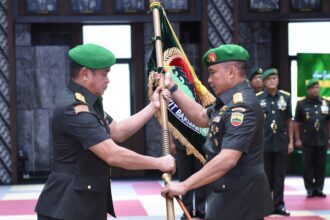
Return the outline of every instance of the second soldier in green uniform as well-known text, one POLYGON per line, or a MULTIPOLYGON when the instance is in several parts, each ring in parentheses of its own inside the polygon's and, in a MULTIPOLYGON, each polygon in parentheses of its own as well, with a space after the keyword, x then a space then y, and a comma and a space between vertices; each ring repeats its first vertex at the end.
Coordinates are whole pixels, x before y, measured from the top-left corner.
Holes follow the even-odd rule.
POLYGON ((257 96, 264 111, 265 120, 264 129, 264 157, 265 171, 267 175, 271 190, 273 194, 274 214, 289 216, 290 214, 285 207, 283 195, 284 193, 284 183, 286 171, 287 154, 293 152, 293 124, 292 119, 290 94, 287 92, 282 90, 278 90, 279 79, 278 76, 278 69, 272 68, 264 71, 262 78, 264 83, 265 89, 264 91, 257 94, 257 96))
POLYGON ((330 119, 329 110, 329 102, 321 97, 319 95, 320 87, 317 79, 311 79, 306 86, 308 95, 307 97, 297 103, 295 118, 295 127, 296 147, 303 147, 303 158, 304 167, 303 175, 305 187, 307 191, 307 199, 315 196, 320 197, 326 197, 323 191, 325 177, 327 146, 329 142, 329 124, 330 119))

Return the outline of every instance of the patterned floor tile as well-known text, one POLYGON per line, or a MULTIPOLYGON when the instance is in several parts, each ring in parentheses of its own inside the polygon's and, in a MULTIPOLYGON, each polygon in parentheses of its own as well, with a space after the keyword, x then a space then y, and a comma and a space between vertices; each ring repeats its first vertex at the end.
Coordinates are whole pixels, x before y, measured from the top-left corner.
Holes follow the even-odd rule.
MULTIPOLYGON (((115 208, 118 220, 155 220, 166 219, 166 203, 164 198, 160 196, 160 191, 163 181, 112 181, 112 188, 115 208)), ((324 192, 328 194, 328 198, 318 198, 306 199, 305 194, 306 194, 302 178, 300 177, 288 177, 285 181, 285 201, 287 209, 292 213, 290 217, 277 216, 273 215, 266 218, 266 220, 319 220, 323 219, 330 220, 330 178, 326 179, 324 192)), ((0 186, 0 220, 36 220, 36 216, 34 212, 34 208, 43 186, 42 184, 33 184, 29 185, 0 186)), ((174 201, 176 219, 180 219, 182 212, 177 202, 174 201)), ((114 219, 110 215, 107 219, 114 219)))

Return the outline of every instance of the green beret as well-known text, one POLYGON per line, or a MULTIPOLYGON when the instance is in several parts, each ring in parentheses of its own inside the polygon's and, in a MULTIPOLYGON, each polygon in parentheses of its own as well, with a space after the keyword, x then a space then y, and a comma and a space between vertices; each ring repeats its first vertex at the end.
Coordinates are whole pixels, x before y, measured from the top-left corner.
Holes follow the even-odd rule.
POLYGON ((316 84, 320 84, 319 83, 318 79, 314 78, 311 79, 311 81, 310 79, 306 85, 306 88, 309 89, 314 85, 316 84))
POLYGON ((205 66, 208 67, 215 64, 223 62, 232 61, 244 61, 244 62, 248 61, 249 57, 249 53, 242 47, 238 45, 232 44, 226 44, 220 46, 216 48, 211 49, 205 53, 202 59, 205 66))
POLYGON ((271 68, 266 70, 263 72, 262 78, 263 80, 270 76, 271 75, 277 75, 278 74, 278 70, 275 68, 271 68))
POLYGON ((116 63, 116 59, 113 53, 107 49, 103 47, 93 44, 86 44, 84 45, 79 45, 69 50, 68 54, 71 59, 75 62, 82 66, 93 69, 99 69, 111 67, 112 65, 116 63))
POLYGON ((264 73, 263 72, 263 69, 260 67, 255 68, 250 74, 249 77, 249 81, 251 81, 254 76, 260 74, 264 73))

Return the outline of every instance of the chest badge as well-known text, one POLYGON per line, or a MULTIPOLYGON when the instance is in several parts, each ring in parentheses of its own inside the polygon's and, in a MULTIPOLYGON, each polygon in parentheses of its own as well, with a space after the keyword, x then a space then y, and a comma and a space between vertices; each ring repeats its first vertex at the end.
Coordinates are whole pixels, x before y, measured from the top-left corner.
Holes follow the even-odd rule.
POLYGON ((322 101, 321 112, 323 114, 329 114, 329 108, 327 104, 327 101, 325 100, 322 101))
POLYGON ((266 106, 267 108, 267 104, 265 99, 261 99, 260 102, 261 107, 265 108, 266 106))
POLYGON ((284 98, 283 96, 280 96, 279 100, 277 104, 279 109, 283 111, 286 110, 287 104, 287 103, 284 98))
POLYGON ((239 112, 233 112, 231 115, 231 119, 230 121, 233 126, 238 126, 242 124, 244 119, 244 114, 243 114, 239 112))
POLYGON ((309 112, 306 112, 306 120, 309 120, 310 118, 310 116, 309 112))

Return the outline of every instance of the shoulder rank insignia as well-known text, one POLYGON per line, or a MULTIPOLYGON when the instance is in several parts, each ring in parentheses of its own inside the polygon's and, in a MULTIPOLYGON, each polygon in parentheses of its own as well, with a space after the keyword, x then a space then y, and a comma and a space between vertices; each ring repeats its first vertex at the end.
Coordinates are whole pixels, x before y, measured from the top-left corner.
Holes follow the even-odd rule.
POLYGON ((302 101, 306 99, 306 97, 304 96, 300 97, 297 97, 297 101, 302 101))
POLYGON ((329 101, 330 101, 330 97, 322 97, 324 100, 329 101))
POLYGON ((86 103, 85 97, 80 93, 75 93, 75 98, 80 101, 84 103, 86 103))
POLYGON ((242 124, 243 122, 244 116, 245 115, 239 112, 233 112, 231 115, 231 119, 230 121, 233 126, 238 126, 242 124))
POLYGON ((278 91, 286 95, 290 96, 290 93, 286 91, 282 90, 280 90, 278 91))
POLYGON ((233 97, 233 103, 235 104, 243 102, 243 96, 241 92, 238 92, 234 94, 233 97))
POLYGON ((258 96, 264 93, 264 91, 259 91, 261 92, 256 93, 256 96, 258 96))

